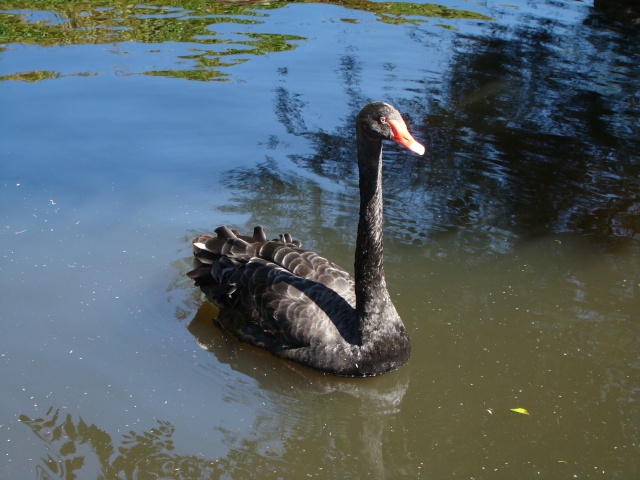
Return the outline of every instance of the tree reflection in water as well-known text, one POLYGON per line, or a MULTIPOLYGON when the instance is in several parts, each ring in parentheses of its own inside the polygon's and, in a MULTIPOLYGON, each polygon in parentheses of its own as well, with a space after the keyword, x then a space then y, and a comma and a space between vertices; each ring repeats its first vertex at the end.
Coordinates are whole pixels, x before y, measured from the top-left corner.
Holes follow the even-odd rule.
POLYGON ((32 419, 25 415, 20 415, 20 421, 27 425, 48 447, 49 453, 36 468, 38 479, 113 478, 147 478, 151 475, 155 478, 218 478, 216 463, 191 456, 182 456, 169 453, 173 450, 172 436, 175 428, 167 422, 159 421, 157 427, 141 434, 132 431, 123 436, 117 448, 111 436, 94 424, 89 425, 82 418, 74 419, 70 414, 62 415, 60 410, 51 407, 43 417, 32 419))

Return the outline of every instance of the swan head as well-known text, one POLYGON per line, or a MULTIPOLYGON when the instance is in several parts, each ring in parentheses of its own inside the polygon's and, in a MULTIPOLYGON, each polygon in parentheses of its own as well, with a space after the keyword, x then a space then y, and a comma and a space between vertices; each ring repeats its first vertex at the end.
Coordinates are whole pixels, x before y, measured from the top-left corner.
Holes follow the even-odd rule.
POLYGON ((416 141, 409 132, 407 127, 399 112, 392 105, 382 102, 375 102, 365 106, 358 115, 356 122, 357 131, 362 135, 370 139, 387 140, 392 140, 419 155, 423 155, 425 151, 425 147, 416 141))

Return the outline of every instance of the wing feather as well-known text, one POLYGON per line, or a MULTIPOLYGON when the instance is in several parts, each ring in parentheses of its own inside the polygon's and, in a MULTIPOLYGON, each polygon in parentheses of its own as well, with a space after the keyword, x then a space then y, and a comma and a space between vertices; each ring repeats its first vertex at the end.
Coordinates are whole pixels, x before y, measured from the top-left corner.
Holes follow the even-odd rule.
POLYGON ((220 310, 219 322, 243 341, 274 350, 307 347, 314 344, 343 342, 359 343, 359 333, 355 327, 355 297, 352 278, 342 269, 314 252, 301 249, 289 234, 280 235, 279 239, 268 241, 263 227, 256 227, 252 237, 243 236, 225 225, 214 230, 217 236, 201 235, 192 241, 196 266, 189 275, 220 310))

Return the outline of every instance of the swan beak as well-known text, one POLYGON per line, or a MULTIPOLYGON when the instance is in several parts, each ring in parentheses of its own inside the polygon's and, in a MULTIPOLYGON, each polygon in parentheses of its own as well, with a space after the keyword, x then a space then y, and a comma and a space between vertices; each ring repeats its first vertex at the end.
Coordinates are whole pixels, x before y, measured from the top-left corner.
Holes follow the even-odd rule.
POLYGON ((403 146, 419 155, 423 155, 425 152, 425 147, 414 139, 408 131, 408 128, 403 120, 386 119, 387 123, 391 126, 393 133, 393 140, 403 146))

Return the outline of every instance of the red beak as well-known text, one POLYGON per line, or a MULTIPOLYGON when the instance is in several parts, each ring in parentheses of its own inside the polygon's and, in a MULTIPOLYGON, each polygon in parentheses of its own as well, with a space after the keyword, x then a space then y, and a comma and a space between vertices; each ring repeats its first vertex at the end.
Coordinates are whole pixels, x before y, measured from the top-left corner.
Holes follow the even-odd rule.
POLYGON ((419 155, 424 155, 426 148, 415 140, 408 131, 408 129, 404 121, 402 120, 387 119, 387 123, 391 126, 393 133, 393 140, 419 155))

